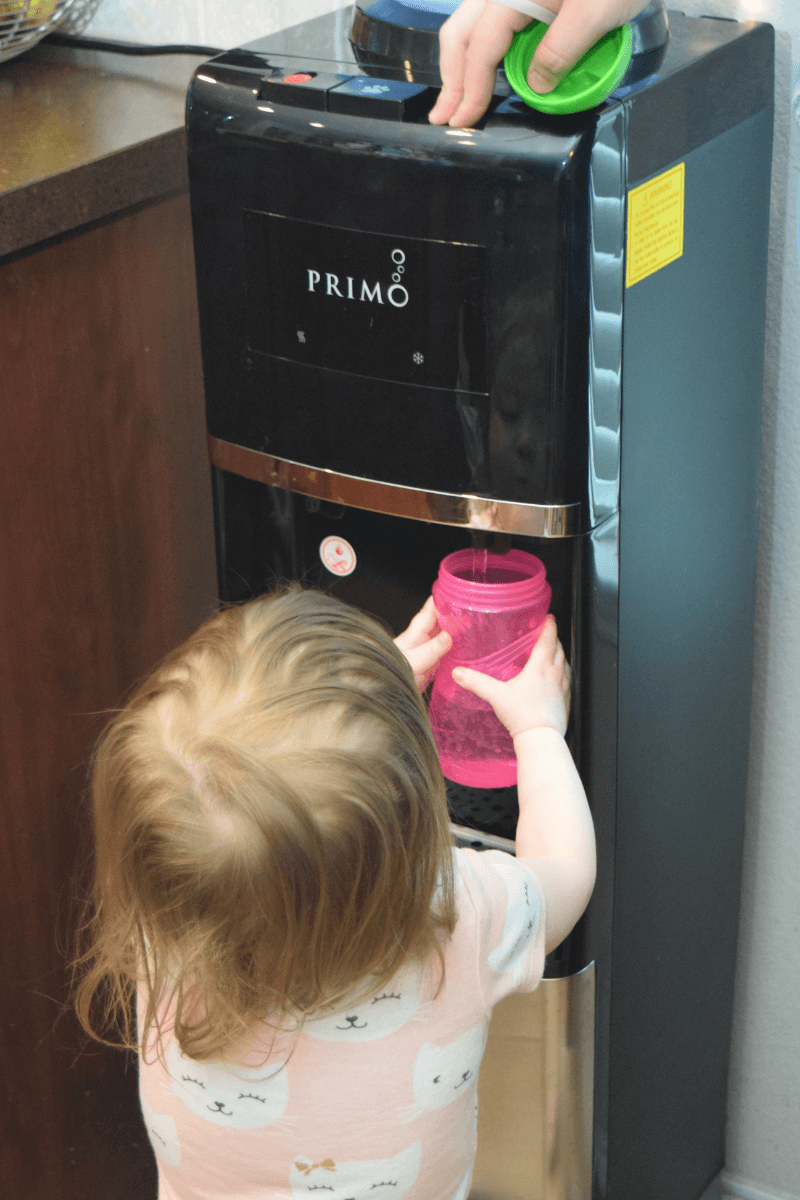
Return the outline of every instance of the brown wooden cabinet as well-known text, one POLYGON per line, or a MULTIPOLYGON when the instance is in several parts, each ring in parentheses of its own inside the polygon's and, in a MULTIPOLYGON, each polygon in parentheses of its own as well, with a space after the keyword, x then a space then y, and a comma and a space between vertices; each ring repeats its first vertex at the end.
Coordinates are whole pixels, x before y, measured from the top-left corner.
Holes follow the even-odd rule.
POLYGON ((86 765, 107 715, 145 673, 211 611, 217 597, 188 197, 180 193, 140 207, 0 264, 0 1193, 9 1200, 148 1200, 155 1196, 155 1171, 138 1113, 135 1070, 120 1052, 88 1044, 68 1008, 68 957, 81 906, 80 870, 91 852, 86 765))

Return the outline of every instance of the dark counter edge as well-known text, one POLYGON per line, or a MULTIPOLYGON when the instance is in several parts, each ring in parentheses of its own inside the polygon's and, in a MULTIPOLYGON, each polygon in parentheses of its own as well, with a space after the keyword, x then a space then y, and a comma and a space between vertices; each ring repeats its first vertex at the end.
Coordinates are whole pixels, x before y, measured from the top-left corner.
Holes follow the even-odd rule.
MULTIPOLYGON (((171 119, 161 131, 98 156, 0 193, 0 261, 23 254, 35 247, 127 211, 188 190, 185 128, 171 119)), ((198 54, 140 58, 111 52, 52 46, 45 40, 30 50, 25 57, 70 65, 90 71, 96 70, 152 84, 157 91, 166 89, 185 93, 195 70, 206 59, 198 54)))
POLYGON ((101 158, 0 195, 0 260, 134 207, 188 190, 185 128, 178 128, 101 158))

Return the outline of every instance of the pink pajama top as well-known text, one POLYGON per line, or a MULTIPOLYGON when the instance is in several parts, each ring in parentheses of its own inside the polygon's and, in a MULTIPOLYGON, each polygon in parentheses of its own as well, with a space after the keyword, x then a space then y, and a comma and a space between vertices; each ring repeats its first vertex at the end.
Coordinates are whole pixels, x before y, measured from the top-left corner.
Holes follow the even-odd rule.
POLYGON ((140 1064, 140 1103, 158 1166, 160 1200, 412 1200, 465 1200, 469 1190, 476 1144, 477 1077, 493 1005, 511 991, 533 991, 541 978, 544 962, 544 905, 540 887, 529 866, 501 852, 455 850, 458 926, 445 948, 445 985, 435 997, 438 971, 404 967, 390 985, 360 1003, 309 1021, 299 1035, 274 1037, 272 1029, 257 1030, 239 1062, 196 1062, 183 1056, 175 1042, 165 1045, 166 1068, 153 1054, 140 1064))

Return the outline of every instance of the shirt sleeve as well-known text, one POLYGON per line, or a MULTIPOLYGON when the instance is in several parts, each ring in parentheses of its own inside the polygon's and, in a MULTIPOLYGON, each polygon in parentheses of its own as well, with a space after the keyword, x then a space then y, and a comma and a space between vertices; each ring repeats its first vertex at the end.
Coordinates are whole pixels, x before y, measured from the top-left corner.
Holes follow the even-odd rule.
POLYGON ((515 991, 528 992, 535 990, 542 978, 545 954, 545 920, 544 897, 540 884, 530 867, 502 851, 476 851, 461 849, 455 852, 463 898, 461 908, 467 903, 474 914, 476 967, 482 992, 488 1011, 506 995, 515 991))
MULTIPOLYGON (((548 25, 552 24, 557 14, 530 0, 502 0, 503 5, 548 25)), ((501 0, 495 0, 498 4, 501 0)))

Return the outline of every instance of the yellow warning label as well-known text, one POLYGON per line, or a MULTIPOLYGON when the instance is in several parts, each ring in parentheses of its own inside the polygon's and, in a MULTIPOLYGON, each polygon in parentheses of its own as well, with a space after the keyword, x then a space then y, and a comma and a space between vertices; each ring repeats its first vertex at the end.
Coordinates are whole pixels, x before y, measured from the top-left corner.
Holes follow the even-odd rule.
POLYGON ((685 163, 679 165, 630 191, 628 197, 626 286, 631 286, 680 257, 683 249, 685 163))

